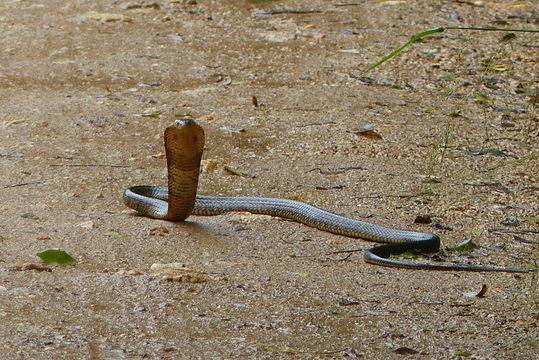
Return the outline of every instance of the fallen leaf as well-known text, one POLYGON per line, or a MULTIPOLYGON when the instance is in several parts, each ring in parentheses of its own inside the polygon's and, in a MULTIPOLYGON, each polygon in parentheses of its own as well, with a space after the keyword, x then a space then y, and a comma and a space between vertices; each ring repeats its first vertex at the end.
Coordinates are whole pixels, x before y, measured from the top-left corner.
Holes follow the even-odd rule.
POLYGON ((39 217, 36 215, 32 213, 25 213, 19 216, 23 217, 22 218, 34 220, 39 220, 39 217))
POLYGON ((516 35, 513 33, 507 33, 509 34, 505 34, 499 41, 499 43, 508 42, 513 40, 516 39, 516 35))
POLYGON ((151 155, 148 157, 152 158, 165 159, 166 157, 166 153, 158 153, 156 154, 151 155))
POLYGON ((316 185, 315 188, 317 190, 327 190, 340 189, 344 188, 344 185, 338 185, 328 186, 316 185))
POLYGON ((212 173, 220 162, 216 159, 205 159, 201 161, 201 172, 204 173, 212 173))
POLYGON ((373 126, 371 125, 366 125, 360 130, 354 133, 357 135, 378 139, 382 139, 382 137, 379 133, 375 131, 373 126))
POLYGON ((417 259, 421 253, 421 251, 417 249, 411 249, 404 252, 396 254, 392 254, 391 253, 390 258, 395 259, 417 259))
POLYGON ((487 286, 484 284, 483 283, 481 290, 478 292, 471 292, 463 293, 463 296, 469 298, 474 298, 476 297, 483 298, 485 294, 487 291, 487 286))
POLYGON ((71 256, 66 252, 60 249, 50 249, 36 254, 44 263, 51 264, 55 263, 64 265, 67 264, 75 264, 77 261, 71 256))
POLYGON ((157 227, 150 229, 149 235, 152 236, 165 236, 170 233, 168 228, 164 226, 159 226, 161 227, 157 227))
POLYGON ((419 352, 419 351, 406 347, 400 347, 396 349, 395 348, 394 352, 401 355, 409 355, 418 354, 419 352))
POLYGON ((156 111, 154 112, 148 113, 144 113, 134 114, 134 116, 141 117, 145 117, 158 118, 161 114, 161 112, 160 111, 156 111))
POLYGON ((510 69, 511 68, 510 65, 506 64, 495 64, 497 65, 493 65, 487 68, 490 70, 497 71, 506 71, 510 69))
POLYGON ((518 219, 519 221, 528 222, 532 223, 539 224, 539 217, 535 217, 531 216, 529 217, 519 217, 518 219))
POLYGON ((432 222, 432 218, 430 216, 426 215, 419 215, 414 219, 414 223, 425 224, 429 224, 432 222))
POLYGON ((468 252, 472 251, 479 246, 476 244, 470 239, 471 240, 466 240, 457 245, 458 246, 447 248, 447 249, 451 251, 464 252, 468 252))
POLYGON ((506 157, 511 156, 510 154, 499 149, 491 148, 486 148, 488 149, 472 150, 463 150, 463 153, 470 155, 483 155, 488 154, 496 156, 502 156, 506 157))
POLYGON ((183 39, 180 35, 174 34, 169 34, 171 35, 166 35, 166 38, 176 41, 181 42, 179 41, 183 41, 183 39))
POLYGON ((106 233, 105 234, 105 235, 113 238, 120 238, 122 236, 121 233, 114 231, 110 231, 106 233))
POLYGON ((339 300, 339 305, 342 306, 348 306, 359 305, 360 303, 356 301, 350 300, 344 298, 339 300))
POLYGON ((478 186, 489 186, 501 184, 500 182, 496 180, 484 179, 479 179, 475 180, 467 180, 463 181, 464 186, 465 185, 478 186))
POLYGON ((91 220, 77 224, 79 225, 76 226, 87 229, 92 229, 97 228, 97 225, 91 220))
POLYGON ((141 9, 152 9, 156 10, 160 9, 160 7, 158 3, 154 2, 155 3, 139 4, 129 4, 124 7, 126 10, 141 9))
POLYGON ((356 49, 343 49, 341 50, 337 50, 337 52, 341 53, 356 54, 360 54, 360 51, 356 49))
POLYGON ((491 99, 490 99, 485 95, 481 93, 477 92, 474 95, 474 101, 475 101, 483 105, 492 105, 493 103, 491 99))
POLYGON ((94 11, 90 11, 83 15, 83 17, 87 19, 100 21, 103 22, 112 22, 119 21, 129 22, 133 21, 129 18, 121 14, 105 13, 101 13, 94 11))
POLYGON ((424 175, 422 182, 425 183, 441 183, 441 178, 435 175, 426 175, 425 177, 424 175))
POLYGON ((240 170, 234 169, 226 165, 225 164, 224 168, 226 172, 233 175, 246 177, 253 178, 253 179, 256 178, 256 175, 244 172, 240 170))
POLYGON ((156 275, 161 276, 165 280, 170 282, 191 283, 197 284, 206 282, 210 280, 228 280, 225 274, 209 274, 205 272, 192 269, 181 263, 170 263, 166 264, 156 263, 151 265, 150 270, 156 275))
POLYGON ((224 132, 235 133, 242 133, 246 131, 245 128, 239 128, 225 127, 221 127, 220 130, 224 132))
POLYGON ((26 263, 21 266, 17 266, 12 269, 12 271, 16 271, 33 270, 41 272, 53 272, 51 271, 53 270, 46 266, 32 263, 26 263))

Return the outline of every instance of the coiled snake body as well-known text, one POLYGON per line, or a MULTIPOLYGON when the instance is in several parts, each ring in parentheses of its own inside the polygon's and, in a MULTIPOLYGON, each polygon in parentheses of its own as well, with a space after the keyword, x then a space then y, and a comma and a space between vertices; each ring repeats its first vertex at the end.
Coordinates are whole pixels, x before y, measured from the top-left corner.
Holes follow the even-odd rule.
POLYGON ((217 215, 229 212, 238 211, 269 215, 294 220, 323 231, 345 236, 364 239, 376 242, 387 243, 365 251, 364 258, 367 262, 379 265, 413 269, 435 270, 528 272, 520 269, 476 266, 446 265, 410 263, 388 258, 392 254, 398 254, 414 249, 426 252, 437 252, 440 248, 440 238, 434 234, 401 230, 373 224, 341 216, 302 202, 287 199, 256 197, 230 197, 197 195, 199 170, 204 144, 204 130, 192 120, 185 118, 174 122, 165 132, 165 143, 168 173, 168 188, 146 185, 131 187, 124 192, 123 199, 125 204, 144 216, 172 221, 182 221, 191 215, 217 215))

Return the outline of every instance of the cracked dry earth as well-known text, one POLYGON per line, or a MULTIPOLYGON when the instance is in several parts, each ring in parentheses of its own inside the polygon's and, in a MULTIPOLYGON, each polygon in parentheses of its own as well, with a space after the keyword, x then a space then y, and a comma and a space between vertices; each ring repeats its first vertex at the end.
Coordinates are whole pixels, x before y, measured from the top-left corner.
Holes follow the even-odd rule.
POLYGON ((282 1, 201 0, 111 1, 4 0, 0 3, 1 49, 0 66, 0 358, 5 359, 343 359, 421 358, 426 359, 533 359, 539 352, 537 275, 533 272, 523 274, 413 271, 364 264, 361 253, 373 243, 332 235, 276 218, 237 213, 214 217, 193 217, 180 224, 134 216, 121 202, 122 191, 133 184, 166 184, 162 131, 176 117, 190 115, 206 129, 205 165, 198 191, 204 194, 294 197, 337 213, 380 224, 440 234, 445 249, 471 239, 481 247, 466 253, 445 250, 435 258, 421 256, 415 261, 491 265, 535 269, 538 256, 538 200, 537 34, 529 33, 445 31, 426 38, 364 77, 361 71, 416 33, 436 26, 492 26, 521 29, 538 28, 539 17, 536 1, 282 1), (61 248, 77 259, 76 265, 44 265, 35 254, 51 248, 61 248), (430 224, 413 223, 417 215, 432 220, 430 224), (484 296, 464 296, 485 286, 484 296), (371 126, 375 134, 361 133, 365 126, 371 126))

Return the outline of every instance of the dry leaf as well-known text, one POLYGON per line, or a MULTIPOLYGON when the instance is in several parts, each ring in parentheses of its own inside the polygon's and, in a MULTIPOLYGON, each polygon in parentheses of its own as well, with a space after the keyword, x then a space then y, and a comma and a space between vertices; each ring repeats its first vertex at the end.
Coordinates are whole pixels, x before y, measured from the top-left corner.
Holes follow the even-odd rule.
POLYGON ((89 220, 90 221, 87 221, 77 224, 77 226, 86 229, 92 229, 97 228, 97 226, 93 221, 89 220))
POLYGON ((432 218, 430 216, 426 215, 419 215, 414 219, 414 223, 425 224, 429 224, 432 222, 432 218))
POLYGON ((95 11, 90 11, 83 15, 84 18, 104 22, 110 22, 121 21, 130 22, 133 21, 129 18, 121 14, 104 13, 100 13, 95 11))
POLYGON ((395 348, 394 352, 401 355, 408 355, 416 354, 420 353, 416 350, 406 347, 400 347, 396 349, 395 348))
POLYGON ((201 161, 201 172, 204 173, 212 173, 215 169, 218 164, 219 164, 219 160, 215 159, 206 159, 201 161))
POLYGON ((256 175, 244 172, 240 170, 234 169, 226 165, 224 167, 225 171, 232 175, 241 176, 245 177, 256 178, 256 175))
POLYGON ((378 139, 382 139, 382 137, 379 133, 375 131, 373 126, 371 125, 367 125, 362 128, 362 129, 355 133, 356 135, 368 137, 378 139))
POLYGON ((487 291, 487 286, 484 284, 483 284, 481 289, 478 293, 474 292, 463 293, 463 296, 469 298, 473 298, 477 297, 481 298, 484 297, 484 296, 487 291))

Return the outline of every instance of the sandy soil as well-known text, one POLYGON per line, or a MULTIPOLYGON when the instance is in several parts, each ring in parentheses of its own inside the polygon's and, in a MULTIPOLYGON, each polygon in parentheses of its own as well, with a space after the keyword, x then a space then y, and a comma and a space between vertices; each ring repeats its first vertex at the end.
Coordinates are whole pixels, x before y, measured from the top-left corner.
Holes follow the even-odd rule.
POLYGON ((373 245, 368 242, 331 235, 282 219, 244 214, 191 218, 182 225, 133 216, 120 201, 123 189, 135 184, 165 184, 162 132, 176 116, 191 115, 207 130, 206 159, 210 166, 201 176, 200 193, 209 194, 295 197, 341 214, 395 227, 439 233, 447 247, 471 239, 483 247, 470 254, 448 253, 443 261, 534 269, 538 258, 538 198, 537 35, 522 33, 500 42, 506 33, 447 31, 428 38, 363 78, 362 70, 419 31, 442 25, 538 28, 539 16, 534 1, 471 2, 377 1, 208 1, 37 1, 7 0, 1 2, 0 104, 0 356, 4 359, 155 359, 342 358, 385 359, 402 357, 432 359, 532 359, 539 353, 537 275, 411 271, 364 264, 361 251, 373 245), (73 266, 44 265, 35 254, 49 248, 62 248, 79 261, 73 266), (372 125, 382 139, 359 135, 365 125, 372 125), (413 224, 417 215, 430 215, 435 225, 413 224), (263 14, 270 10, 317 10, 312 13, 263 14), (255 176, 234 176, 223 170, 225 165, 255 176), (488 287, 484 297, 467 297, 462 294, 479 291, 484 283, 488 287))

